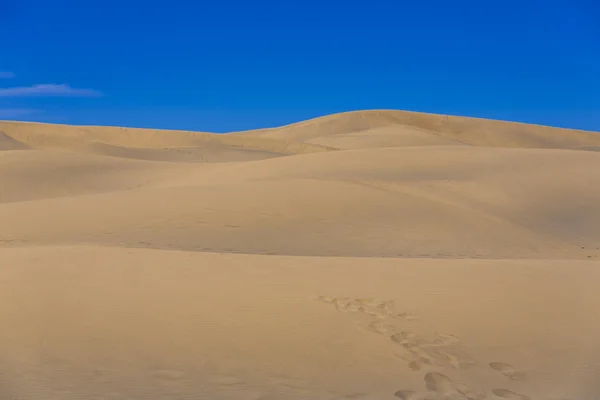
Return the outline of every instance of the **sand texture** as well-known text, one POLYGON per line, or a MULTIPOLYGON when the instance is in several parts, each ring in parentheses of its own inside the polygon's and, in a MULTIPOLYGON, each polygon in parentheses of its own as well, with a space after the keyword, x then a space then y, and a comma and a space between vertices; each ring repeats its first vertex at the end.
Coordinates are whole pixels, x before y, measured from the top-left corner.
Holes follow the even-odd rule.
POLYGON ((158 399, 187 400, 340 400, 597 400, 600 394, 600 134, 516 123, 386 110, 336 114, 278 128, 220 134, 107 127, 86 127, 0 121, 0 400, 127 400, 158 399))

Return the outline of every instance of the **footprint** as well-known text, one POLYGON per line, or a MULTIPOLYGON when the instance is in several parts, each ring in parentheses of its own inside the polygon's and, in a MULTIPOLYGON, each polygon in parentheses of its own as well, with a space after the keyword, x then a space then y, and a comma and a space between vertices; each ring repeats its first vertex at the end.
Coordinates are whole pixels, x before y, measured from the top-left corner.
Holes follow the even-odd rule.
POLYGON ((369 298, 359 298, 355 300, 359 305, 359 311, 364 312, 370 315, 381 318, 391 315, 393 307, 393 301, 387 301, 369 298))
POLYGON ((520 371, 516 370, 514 367, 508 364, 499 362, 492 362, 488 364, 491 368, 499 372, 507 377, 512 380, 520 380, 524 378, 524 374, 520 371))
POLYGON ((319 296, 318 299, 319 301, 327 303, 332 304, 335 302, 335 298, 328 296, 319 296))
POLYGON ((329 296, 318 296, 318 301, 324 302, 329 304, 333 304, 337 311, 344 312, 354 312, 361 311, 365 308, 356 300, 344 297, 337 298, 329 296))
POLYGON ((445 375, 437 372, 428 372, 424 377, 426 387, 429 391, 444 395, 449 395, 456 390, 451 379, 445 375))
POLYGON ((419 360, 414 360, 409 362, 408 366, 412 371, 416 372, 422 370, 431 366, 431 364, 428 360, 424 358, 420 358, 419 360))
POLYGON ((456 391, 467 399, 470 400, 485 400, 486 398, 485 392, 481 389, 473 388, 463 383, 456 384, 456 391))
POLYGON ((352 300, 348 298, 334 298, 332 303, 338 311, 343 312, 345 311, 346 307, 350 304, 352 300))
POLYGON ((381 318, 393 316, 394 302, 389 300, 383 300, 371 298, 357 298, 339 297, 339 298, 321 295, 323 296, 318 296, 318 301, 333 304, 338 311, 343 312, 362 312, 381 318))
POLYGON ((432 366, 432 361, 428 357, 417 350, 412 350, 404 349, 408 351, 402 354, 396 353, 394 355, 399 358, 406 362, 409 368, 414 371, 418 371, 426 368, 432 366))
POLYGON ((417 337, 415 333, 408 331, 401 331, 403 332, 396 333, 390 336, 390 339, 395 342, 401 344, 416 344, 417 342, 417 337))
POLYGON ((404 319, 408 321, 417 321, 421 319, 417 316, 408 312, 404 312, 402 313, 396 314, 396 318, 397 317, 404 319))
POLYGON ((349 312, 361 312, 365 311, 365 308, 359 302, 355 300, 352 300, 346 304, 344 308, 344 311, 349 312))
POLYGON ((531 400, 530 397, 523 395, 517 393, 506 389, 495 389, 491 392, 496 396, 504 399, 515 400, 531 400))
POLYGON ((378 320, 371 322, 368 327, 368 329, 376 333, 378 333, 386 336, 391 335, 394 330, 394 326, 384 321, 378 320))
POLYGON ((337 310, 341 312, 354 312, 363 311, 364 307, 358 301, 348 298, 336 298, 333 303, 337 310))
POLYGON ((372 298, 359 298, 355 300, 362 305, 369 308, 377 308, 380 304, 384 303, 384 301, 372 298))
POLYGON ((377 313, 382 316, 389 316, 393 314, 394 302, 392 301, 384 301, 376 307, 377 313))
POLYGON ((455 355, 451 353, 444 350, 433 350, 435 351, 430 351, 430 355, 439 362, 440 366, 445 367, 449 365, 450 366, 455 369, 461 369, 461 362, 459 358, 455 355))
POLYGON ((418 360, 432 365, 434 361, 428 352, 424 349, 417 345, 409 343, 402 344, 402 349, 408 353, 409 361, 418 360))

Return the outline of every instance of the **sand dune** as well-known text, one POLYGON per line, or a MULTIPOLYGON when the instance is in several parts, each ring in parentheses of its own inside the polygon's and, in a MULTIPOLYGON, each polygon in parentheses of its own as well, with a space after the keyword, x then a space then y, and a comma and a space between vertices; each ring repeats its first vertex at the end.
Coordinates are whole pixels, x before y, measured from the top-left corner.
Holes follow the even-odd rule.
POLYGON ((424 133, 422 140, 433 134, 439 136, 439 142, 431 141, 435 145, 444 145, 452 141, 474 146, 483 146, 527 148, 572 148, 583 145, 600 145, 600 138, 597 133, 510 122, 420 113, 392 110, 371 110, 368 111, 341 113, 302 122, 279 128, 250 131, 235 133, 240 136, 258 137, 278 139, 283 138, 305 142, 320 141, 326 138, 337 137, 342 142, 340 136, 347 140, 357 134, 373 134, 378 141, 382 135, 386 136, 395 131, 399 137, 395 139, 396 146, 406 145, 413 139, 416 129, 424 133))
MULTIPOLYGON (((134 153, 128 156, 128 152, 143 149, 182 150, 182 148, 192 148, 225 149, 229 148, 261 151, 272 154, 299 154, 334 150, 324 146, 274 138, 250 137, 235 137, 231 135, 218 135, 209 133, 182 131, 166 131, 147 129, 112 127, 74 126, 51 124, 11 122, 0 122, 0 129, 7 136, 32 148, 41 149, 59 149, 110 155, 116 154, 121 157, 137 158, 134 153)), ((174 162, 178 159, 170 157, 174 162)), ((223 161, 232 161, 227 159, 223 161)))
POLYGON ((450 399, 591 400, 600 397, 600 319, 594 316, 600 302, 595 286, 600 274, 600 138, 600 134, 504 122, 391 111, 369 111, 334 115, 279 128, 224 134, 0 122, 0 288, 0 399, 70 400, 91 399, 308 399, 419 400, 450 399))
POLYGON ((595 258, 599 256, 600 232, 600 154, 593 152, 455 147, 400 147, 313 154, 243 163, 213 165, 146 162, 50 152, 12 152, 13 163, 3 169, 7 185, 0 200, 12 202, 0 208, 0 237, 19 243, 61 244, 94 243, 116 246, 163 248, 196 251, 325 256, 529 258, 595 258), (26 181, 33 187, 26 191, 26 181))

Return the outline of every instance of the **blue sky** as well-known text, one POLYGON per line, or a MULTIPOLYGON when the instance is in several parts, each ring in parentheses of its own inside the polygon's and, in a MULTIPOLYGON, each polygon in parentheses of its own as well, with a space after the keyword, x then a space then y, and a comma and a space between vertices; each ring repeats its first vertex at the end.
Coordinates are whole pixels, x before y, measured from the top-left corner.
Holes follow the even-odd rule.
POLYGON ((0 118, 75 124, 112 125, 214 131, 219 132, 279 125, 331 113, 359 109, 400 109, 511 120, 600 131, 600 3, 596 0, 505 0, 501 1, 447 0, 342 2, 322 0, 286 1, 280 0, 230 1, 46 0, 0 0, 0 118))

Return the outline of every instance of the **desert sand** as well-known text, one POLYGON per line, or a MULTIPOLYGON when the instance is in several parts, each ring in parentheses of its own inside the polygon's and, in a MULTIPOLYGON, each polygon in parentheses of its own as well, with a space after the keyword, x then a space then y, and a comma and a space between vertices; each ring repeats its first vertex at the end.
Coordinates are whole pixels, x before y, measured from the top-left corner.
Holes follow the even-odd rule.
POLYGON ((592 400, 600 398, 600 145, 600 133, 497 121, 388 110, 340 113, 278 128, 221 134, 108 127, 91 127, 0 121, 0 400, 98 400, 102 399, 405 400, 592 400))

